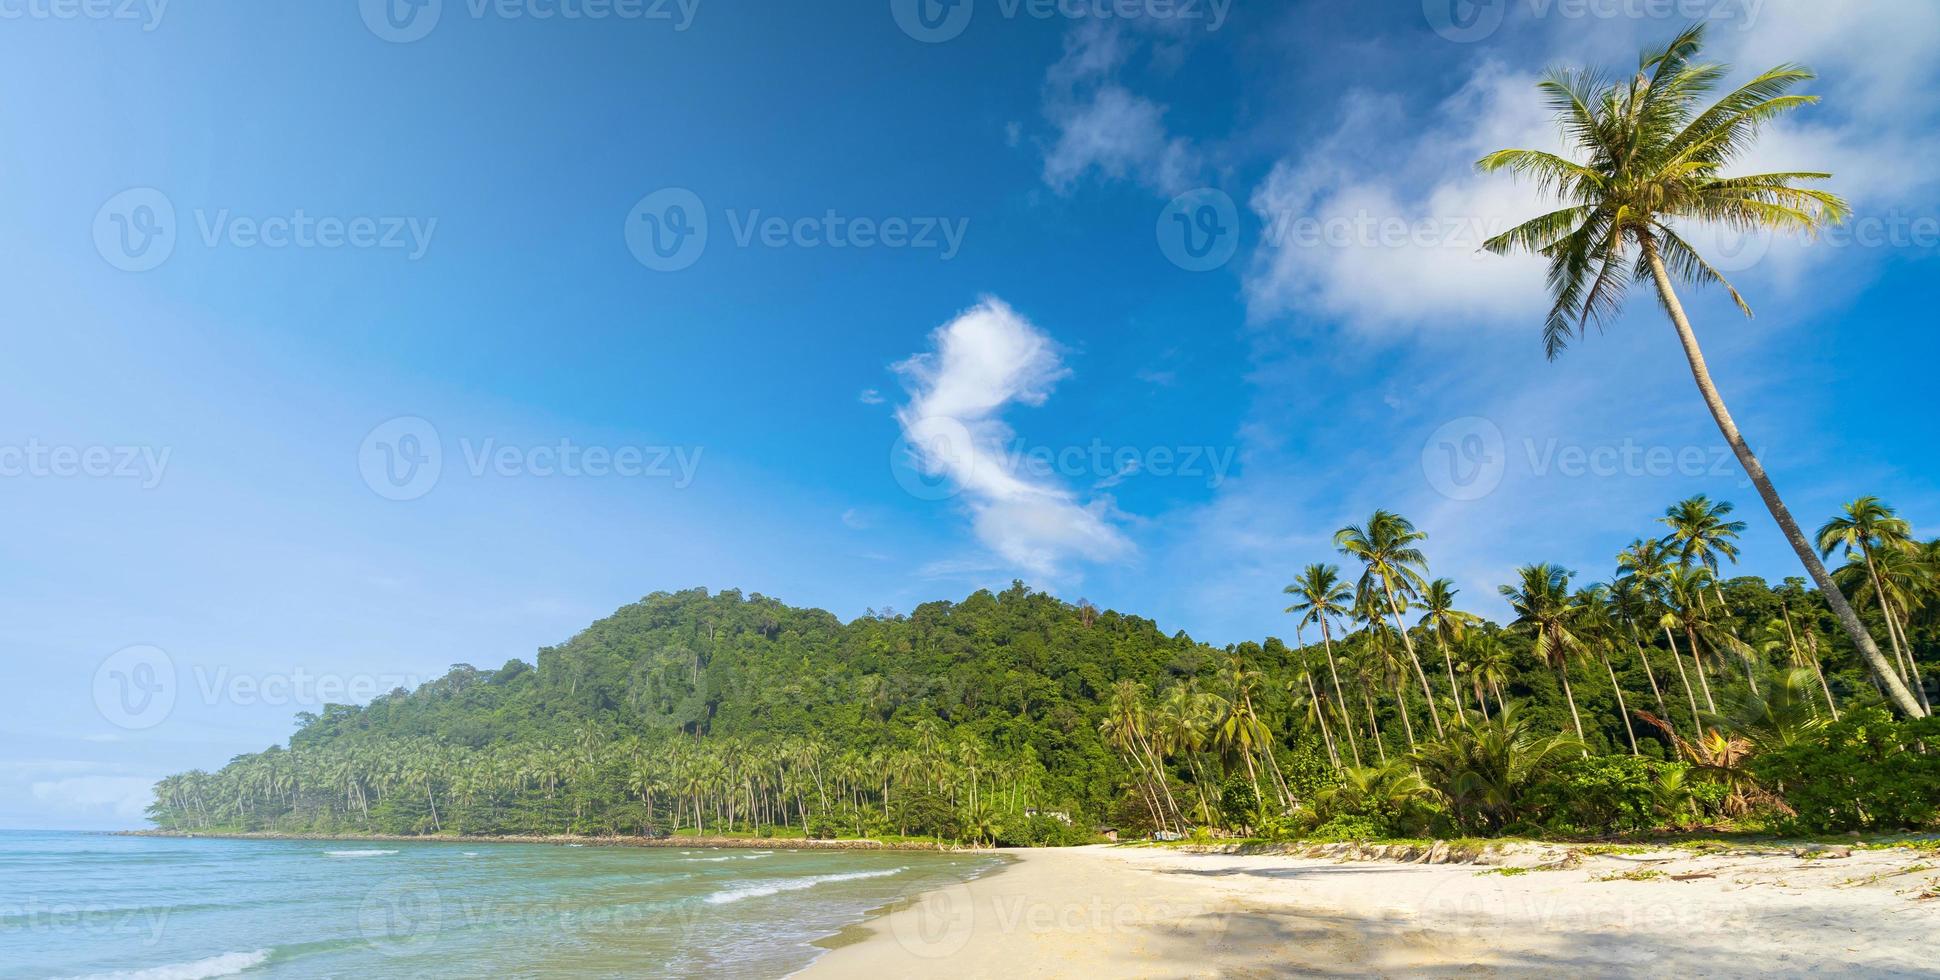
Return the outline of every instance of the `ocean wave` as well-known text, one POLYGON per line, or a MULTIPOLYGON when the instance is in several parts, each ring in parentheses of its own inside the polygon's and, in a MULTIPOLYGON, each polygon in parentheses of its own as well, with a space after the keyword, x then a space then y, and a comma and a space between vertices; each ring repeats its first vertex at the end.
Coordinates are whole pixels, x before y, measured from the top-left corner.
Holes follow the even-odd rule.
POLYGON ((736 860, 751 860, 767 856, 773 852, 757 852, 755 853, 709 857, 692 857, 682 859, 688 862, 720 862, 736 860))
POLYGON ((394 849, 387 850, 383 849, 359 849, 357 850, 332 850, 323 852, 324 856, 343 858, 358 858, 394 855, 400 852, 394 849))
POLYGON ((708 896, 705 900, 707 904, 727 904, 745 899, 773 895, 781 892, 808 889, 820 884, 883 877, 897 874, 908 869, 904 866, 885 870, 821 875, 765 881, 739 888, 723 890, 708 896))
POLYGON ((248 952, 230 952, 193 961, 134 970, 91 975, 76 980, 205 980, 233 975, 262 964, 270 957, 269 951, 260 949, 248 952))

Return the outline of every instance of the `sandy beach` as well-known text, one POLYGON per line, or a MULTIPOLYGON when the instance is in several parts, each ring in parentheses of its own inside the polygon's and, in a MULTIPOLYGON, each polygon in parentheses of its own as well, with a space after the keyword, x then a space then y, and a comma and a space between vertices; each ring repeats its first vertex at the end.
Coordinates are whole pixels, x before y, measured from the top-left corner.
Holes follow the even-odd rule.
POLYGON ((1200 853, 1170 849, 1099 846, 1016 851, 1014 865, 983 878, 928 894, 869 922, 801 975, 809 977, 1169 977, 1192 976, 1636 976, 1791 977, 1817 974, 1940 977, 1931 939, 1940 927, 1940 899, 1921 898, 1940 889, 1940 859, 1908 849, 1803 852, 1781 847, 1700 854, 1685 850, 1590 855, 1526 845, 1486 856, 1487 865, 1200 853))

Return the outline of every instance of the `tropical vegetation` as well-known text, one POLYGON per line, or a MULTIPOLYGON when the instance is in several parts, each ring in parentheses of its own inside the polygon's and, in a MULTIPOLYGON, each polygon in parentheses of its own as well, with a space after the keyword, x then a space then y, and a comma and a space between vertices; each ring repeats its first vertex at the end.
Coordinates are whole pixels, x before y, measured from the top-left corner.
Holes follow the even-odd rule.
MULTIPOLYGON (((1940 786, 1940 720, 1897 711, 1823 595, 1798 577, 1776 584, 1730 573, 1742 528, 1728 503, 1697 496, 1668 507, 1657 530, 1615 553, 1601 583, 1554 563, 1532 562, 1501 587, 1504 623, 1467 611, 1453 582, 1429 575, 1426 535, 1400 514, 1380 510, 1337 536, 1336 560, 1308 563, 1285 589, 1294 645, 1274 638, 1214 648, 1135 616, 1064 601, 1022 586, 852 620, 740 592, 652 594, 557 646, 494 670, 462 664, 419 688, 301 716, 289 744, 161 781, 151 815, 176 830, 418 834, 729 834, 1055 844, 1092 840, 1098 832, 1324 837, 1538 833, 1602 836, 1679 828, 1919 829, 1933 825, 1940 786)), ((1849 553, 1837 576, 1869 631, 1894 638, 1896 679, 1921 691, 1940 648, 1940 545, 1918 541, 1886 503, 1860 497, 1819 530, 1820 546, 1849 553)))

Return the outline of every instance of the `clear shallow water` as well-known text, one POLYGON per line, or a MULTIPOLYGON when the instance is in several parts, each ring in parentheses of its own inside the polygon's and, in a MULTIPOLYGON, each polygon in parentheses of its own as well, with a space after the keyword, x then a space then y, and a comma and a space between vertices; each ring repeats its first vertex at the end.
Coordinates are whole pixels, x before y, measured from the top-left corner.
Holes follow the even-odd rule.
POLYGON ((817 954, 812 942, 862 919, 869 909, 995 868, 994 857, 901 852, 692 850, 452 843, 375 843, 139 838, 77 833, 0 832, 0 978, 101 976, 170 980, 216 977, 493 977, 549 975, 778 977, 799 969, 817 954))

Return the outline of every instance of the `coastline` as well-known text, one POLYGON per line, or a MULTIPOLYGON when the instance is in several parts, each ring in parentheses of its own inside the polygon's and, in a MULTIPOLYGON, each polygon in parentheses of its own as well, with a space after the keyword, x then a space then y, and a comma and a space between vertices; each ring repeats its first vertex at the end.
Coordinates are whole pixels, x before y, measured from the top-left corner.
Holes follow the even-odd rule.
POLYGON ((1430 863, 1426 853, 1409 862, 1322 857, 1098 845, 1074 848, 1008 850, 1003 870, 893 904, 842 935, 796 977, 907 976, 978 978, 1323 974, 1525 976, 1633 974, 1780 977, 1836 972, 1908 977, 1934 975, 1925 949, 1939 922, 1940 861, 1913 849, 1743 848, 1712 852, 1510 845, 1473 856, 1488 863, 1430 863))
POLYGON ((991 849, 945 845, 941 843, 860 839, 819 839, 728 837, 670 837, 554 835, 460 835, 332 834, 275 832, 196 832, 148 829, 104 832, 112 836, 194 839, 400 843, 527 844, 575 846, 654 848, 740 848, 766 850, 900 851, 939 853, 989 853, 991 849))

